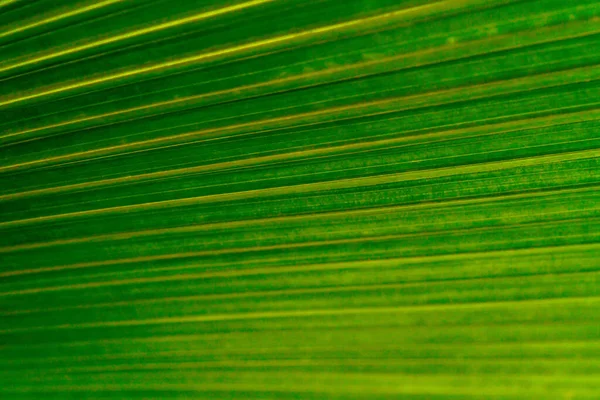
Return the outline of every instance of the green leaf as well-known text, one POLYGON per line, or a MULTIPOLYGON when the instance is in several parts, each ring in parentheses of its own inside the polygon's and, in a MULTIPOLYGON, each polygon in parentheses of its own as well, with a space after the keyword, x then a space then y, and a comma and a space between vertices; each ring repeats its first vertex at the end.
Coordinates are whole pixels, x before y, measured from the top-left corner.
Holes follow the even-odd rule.
POLYGON ((0 0, 0 398, 18 399, 599 399, 600 391, 600 7, 596 0, 347 0, 181 0, 32 1, 0 0))

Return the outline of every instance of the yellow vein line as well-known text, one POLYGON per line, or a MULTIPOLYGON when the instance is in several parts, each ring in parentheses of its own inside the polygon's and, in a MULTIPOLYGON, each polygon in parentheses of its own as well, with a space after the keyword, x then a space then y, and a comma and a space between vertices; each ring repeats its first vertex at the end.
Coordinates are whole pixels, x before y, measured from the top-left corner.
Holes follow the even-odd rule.
MULTIPOLYGON (((454 45, 448 45, 397 56, 334 68, 329 68, 325 70, 298 75, 249 85, 240 86, 218 91, 160 102, 140 106, 77 119, 3 135, 0 136, 0 139, 4 139, 50 129, 63 127, 83 122, 92 121, 98 119, 117 116, 129 113, 183 103, 208 98, 232 94, 238 95, 243 91, 251 91, 255 89, 267 88, 272 86, 276 86, 288 83, 331 75, 340 72, 345 72, 391 62, 410 57, 415 57, 428 54, 434 54, 447 49, 455 50, 460 46, 454 45)), ((476 42, 470 42, 464 46, 484 43, 487 41, 478 41, 476 42)), ((300 88, 313 86, 311 83, 304 86, 300 86, 300 88)), ((353 76, 353 78, 365 76, 368 74, 353 76)))
MULTIPOLYGON (((451 59, 460 59, 484 52, 490 53, 489 45, 497 45, 492 51, 522 48, 530 45, 588 36, 591 32, 581 32, 558 38, 547 38, 548 27, 534 32, 528 42, 521 33, 518 44, 514 42, 515 34, 504 35, 490 39, 489 38, 457 44, 451 44, 400 55, 327 69, 274 80, 217 91, 159 102, 66 121, 54 124, 25 130, 8 134, 1 135, 0 139, 6 139, 11 137, 20 136, 45 130, 62 127, 109 117, 113 117, 144 110, 149 110, 177 104, 230 94, 239 95, 241 91, 251 91, 257 89, 273 87, 289 83, 332 75, 339 73, 348 72, 391 63, 395 61, 416 58, 418 62, 406 66, 398 67, 390 66, 391 70, 396 71, 417 66, 423 66, 451 59), (419 61, 419 58, 427 55, 434 55, 439 57, 431 61, 419 61), (487 44, 488 46, 484 51, 481 44, 487 44), (463 52, 456 55, 459 50, 463 52)), ((368 76, 369 72, 351 76, 354 78, 368 76)), ((308 87, 316 85, 309 83, 299 87, 308 87)), ((552 26, 551 30, 557 29, 552 26)), ((343 75, 340 79, 344 79, 343 75)))
POLYGON ((585 187, 572 189, 559 189, 534 193, 522 193, 471 199, 464 199, 445 201, 434 203, 424 203, 383 207, 363 209, 355 209, 312 214, 306 214, 278 217, 211 223, 180 227, 127 232, 53 241, 3 247, 0 247, 0 253, 4 253, 63 245, 94 242, 125 240, 142 237, 170 234, 199 232, 212 230, 229 229, 234 229, 242 227, 254 227, 305 221, 317 221, 329 218, 341 218, 403 212, 408 212, 412 210, 425 210, 443 208, 453 208, 459 206, 467 206, 519 200, 528 200, 535 201, 539 198, 563 197, 575 194, 581 196, 597 193, 597 187, 585 187))
MULTIPOLYGON (((295 243, 291 244, 287 243, 267 246, 243 247, 182 253, 175 253, 120 259, 107 260, 38 268, 26 270, 17 270, 0 273, 0 277, 27 275, 68 270, 84 269, 114 265, 192 258, 213 255, 234 254, 296 248, 299 249, 309 247, 384 241, 412 237, 427 236, 428 232, 423 233, 388 235, 382 236, 341 239, 313 242, 295 243)), ((255 268, 249 269, 208 272, 197 274, 181 274, 167 277, 163 276, 144 278, 123 279, 115 281, 86 283, 63 286, 39 288, 0 293, 0 296, 21 295, 44 292, 107 286, 154 282, 173 281, 215 277, 234 276, 244 276, 262 274, 277 274, 301 270, 307 270, 316 271, 324 268, 305 266, 255 268)), ((562 221, 548 221, 510 225, 510 229, 518 228, 539 227, 556 225, 562 221)), ((474 228, 464 228, 447 231, 439 231, 434 234, 443 235, 449 232, 456 232, 493 231, 495 227, 474 228)), ((402 261, 423 262, 431 260, 433 256, 418 256, 414 257, 403 257, 402 261)), ((349 268, 342 263, 325 264, 327 270, 332 269, 349 268)), ((467 257, 478 253, 472 252, 465 252, 449 256, 467 257)), ((498 251, 477 252, 482 254, 493 253, 510 252, 510 249, 498 251)), ((592 239, 592 234, 573 235, 569 237, 584 237, 588 239, 592 239)), ((572 223, 586 221, 591 219, 578 218, 570 221, 572 223)), ((385 261, 377 260, 372 262, 384 266, 385 261)), ((449 255, 441 255, 441 259, 447 260, 449 255)), ((505 243, 496 240, 494 244, 505 243)))
POLYGON ((0 167, 0 172, 6 172, 38 165, 53 163, 69 160, 94 157, 130 150, 130 152, 143 151, 152 146, 161 145, 165 147, 172 145, 181 145, 180 141, 190 138, 203 137, 212 137, 216 134, 223 134, 237 130, 252 129, 256 127, 262 127, 263 132, 268 129, 275 129, 283 123, 295 123, 299 126, 310 125, 313 118, 323 116, 334 118, 341 114, 341 120, 355 118, 355 116, 347 116, 348 111, 357 111, 362 116, 384 115, 400 110, 417 109, 421 107, 458 102, 464 100, 466 95, 470 100, 485 98, 496 95, 530 91, 536 89, 553 87, 576 83, 595 81, 600 78, 600 68, 596 66, 584 66, 562 71, 540 74, 535 76, 495 81, 489 83, 441 90, 413 95, 389 98, 340 106, 319 110, 255 121, 246 122, 222 127, 207 129, 119 145, 115 145, 107 147, 19 163, 0 167), (565 75, 570 78, 565 81, 565 75))
MULTIPOLYGON (((173 335, 165 334, 148 337, 120 337, 116 339, 105 338, 100 341, 107 345, 124 345, 128 350, 132 349, 131 344, 150 345, 167 345, 190 341, 206 343, 210 341, 222 341, 224 336, 237 338, 241 336, 246 338, 249 333, 241 332, 230 332, 226 333, 174 334, 173 335)), ((489 342, 471 343, 470 346, 483 349, 487 351, 497 349, 503 350, 507 348, 520 347, 524 345, 545 349, 549 346, 562 348, 574 345, 586 348, 596 349, 599 344, 594 338, 569 340, 561 339, 534 340, 528 339, 514 343, 508 342, 489 342)), ((44 343, 11 344, 10 349, 37 348, 55 349, 76 348, 83 348, 95 345, 99 342, 92 340, 78 340, 66 342, 44 343)), ((300 349, 330 350, 330 346, 295 346, 276 346, 268 348, 235 348, 228 354, 263 354, 270 351, 291 351, 296 352, 300 349)), ((114 359, 120 357, 137 357, 148 354, 146 350, 141 352, 113 353, 102 353, 100 358, 114 359)), ((427 348, 443 349, 447 350, 461 348, 462 344, 435 344, 427 343, 427 348)), ((152 346, 153 354, 162 355, 185 355, 186 350, 166 350, 160 351, 152 346)), ((208 348, 195 349, 192 354, 197 355, 215 354, 224 350, 212 347, 208 348)), ((50 361, 71 360, 73 356, 61 356, 44 358, 50 361)), ((378 332, 397 332, 396 328, 388 327, 386 328, 378 328, 378 332)), ((555 323, 548 321, 542 325, 549 326, 563 325, 560 321, 555 323)), ((577 323, 577 327, 585 327, 596 326, 592 323, 577 323)), ((400 343, 392 348, 396 350, 401 350, 405 348, 405 344, 400 343)), ((84 356, 81 360, 96 360, 99 356, 84 356)), ((516 323, 503 325, 508 328, 523 325, 516 323)), ((328 331, 327 326, 320 331, 328 331)), ((472 329, 467 326, 460 329, 472 329)), ((343 342, 338 346, 346 346, 343 342)))
MULTIPOLYGON (((481 283, 492 281, 496 282, 527 281, 538 281, 545 282, 552 279, 560 278, 594 277, 600 275, 600 271, 578 271, 560 272, 543 270, 514 275, 507 274, 483 276, 479 275, 457 277, 452 275, 441 277, 437 274, 429 279, 425 278, 394 283, 386 283, 380 284, 376 283, 335 286, 318 286, 307 288, 291 288, 272 290, 263 290, 247 292, 239 292, 182 296, 174 296, 157 298, 85 304, 48 308, 27 309, 4 312, 0 312, 0 316, 19 315, 37 313, 44 313, 80 309, 108 308, 154 304, 222 300, 228 300, 260 298, 275 298, 283 296, 297 295, 354 292, 368 292, 395 289, 419 287, 432 287, 442 286, 441 290, 455 290, 454 285, 481 283)), ((382 262, 376 263, 371 261, 371 267, 390 267, 389 258, 382 262)), ((397 258, 394 267, 406 264, 406 259, 397 258)), ((351 261, 343 269, 351 269, 355 267, 351 261)), ((358 262, 359 266, 366 269, 370 265, 362 265, 358 262)), ((314 271, 310 266, 302 271, 314 271)), ((185 280, 190 279, 189 275, 180 279, 185 280)))
MULTIPOLYGON (((75 53, 112 43, 133 38, 171 28, 200 21, 206 19, 260 5, 272 2, 275 0, 253 0, 247 2, 210 11, 198 14, 168 22, 114 36, 54 53, 30 59, 17 63, 2 67, 0 65, 0 72, 4 72, 32 64, 75 53)), ((115 0, 109 1, 114 2, 115 0)))
MULTIPOLYGON (((57 15, 32 23, 25 25, 20 26, 6 31, 0 32, 0 38, 8 36, 13 35, 20 32, 54 22, 77 15, 81 14, 124 1, 125 0, 104 0, 91 5, 80 8, 64 13, 57 15)), ((4 71, 8 69, 5 69, 0 68, 0 71, 4 71)))
POLYGON ((600 149, 587 150, 540 156, 527 157, 520 159, 446 167, 425 170, 375 176, 344 179, 332 181, 285 186, 263 189, 257 189, 237 192, 208 195, 174 200, 167 200, 138 204, 52 215, 5 222, 0 223, 0 229, 10 228, 44 222, 65 220, 87 216, 93 216, 137 211, 170 208, 180 206, 202 204, 285 195, 295 195, 320 191, 326 191, 359 187, 365 187, 423 179, 430 179, 456 175, 490 172, 519 167, 527 167, 542 164, 580 160, 599 157, 600 149))
MULTIPOLYGON (((444 46, 417 51, 403 55, 394 56, 388 59, 383 59, 383 62, 390 61, 407 56, 419 55, 423 53, 432 53, 436 54, 440 51, 446 48, 457 49, 464 47, 468 48, 479 42, 489 42, 495 44, 499 42, 503 43, 507 39, 518 37, 518 44, 513 41, 506 44, 501 44, 501 48, 492 50, 494 52, 499 50, 525 47, 536 44, 559 41, 592 35, 593 31, 577 29, 565 29, 568 27, 576 27, 579 25, 587 26, 590 21, 595 22, 594 18, 586 20, 572 21, 565 25, 555 25, 545 26, 533 31, 531 30, 512 32, 501 35, 476 39, 466 42, 448 44, 444 46), (566 34, 563 36, 551 37, 551 33, 557 33, 566 34)), ((535 16, 541 21, 546 21, 549 17, 557 12, 543 13, 535 16)), ((366 61, 364 65, 379 64, 381 60, 366 61)), ((442 38, 446 38, 448 34, 438 34, 430 37, 442 38)), ((306 74, 306 76, 318 75, 322 72, 318 72, 306 74)), ((531 21, 531 17, 524 17, 516 20, 526 20, 531 21)), ((197 96, 191 96, 187 98, 174 100, 179 101, 187 99, 193 99, 197 96)), ((326 60, 332 58, 331 55, 324 58, 319 58, 316 60, 326 60)), ((472 53, 467 52, 466 54, 479 54, 479 48, 472 53)), ((304 64, 303 62, 300 62, 291 64, 296 66, 304 64)), ((352 68, 352 65, 339 68, 341 69, 352 68)), ((255 73, 247 73, 237 76, 251 75, 255 73)), ((358 53, 360 51, 352 51, 346 54, 358 53)), ((386 45, 381 48, 388 48, 394 46, 386 45)), ((416 40, 416 42, 424 41, 423 39, 416 40)), ((461 54, 460 58, 467 57, 461 54)), ((337 70, 337 68, 332 68, 329 70, 337 70)), ((425 61, 425 65, 431 63, 425 61)), ((111 112, 105 115, 112 115, 111 112)), ((357 65, 363 65, 359 62, 357 65)), ((160 105, 164 103, 156 103, 160 105)))
MULTIPOLYGON (((216 348, 195 346, 189 349, 179 350, 174 350, 168 347, 159 349, 151 348, 154 359, 164 356, 179 356, 183 355, 204 356, 217 354, 237 356, 255 354, 281 354, 297 352, 301 350, 315 352, 324 352, 335 351, 346 345, 345 343, 329 343, 325 345, 301 345, 271 346, 260 348, 235 348, 226 350, 216 348)), ((483 343, 471 344, 476 348, 471 350, 468 359, 484 360, 477 354, 483 350, 487 356, 491 351, 496 357, 498 352, 513 359, 505 350, 522 346, 521 342, 530 347, 528 354, 533 350, 537 359, 546 359, 547 354, 538 352, 547 345, 555 350, 563 350, 570 345, 582 349, 598 349, 598 344, 591 341, 579 340, 566 341, 548 340, 543 342, 527 340, 516 343, 483 343)), ((147 350, 122 353, 114 352, 81 356, 80 361, 93 361, 138 358, 143 355, 148 355, 147 350)), ((459 344, 427 344, 425 348, 441 351, 444 356, 442 359, 454 358, 457 349, 465 348, 459 344)), ((74 361, 79 356, 70 355, 70 356, 43 357, 43 363, 53 363, 63 361, 74 361)), ((172 342, 185 340, 214 339, 210 334, 202 335, 182 335, 172 342)), ((381 346, 364 344, 355 354, 366 354, 372 351, 382 351, 381 346)), ((31 362, 41 362, 41 359, 30 360, 14 359, 9 359, 2 365, 22 365, 31 362)), ((387 344, 385 349, 394 350, 406 350, 405 345, 395 341, 394 345, 387 344)), ((126 343, 144 343, 148 341, 143 339, 133 340, 129 337, 126 343)), ((414 351, 402 352, 405 356, 419 353, 414 351)), ((72 342, 59 344, 61 348, 68 347, 72 342)), ((596 358, 592 353, 587 360, 591 361, 596 358)), ((420 356, 416 359, 423 360, 432 358, 420 356)), ((402 357, 401 359, 414 360, 413 356, 409 358, 402 357)), ((110 343, 111 341, 107 339, 102 343, 110 343)), ((22 346, 11 346, 11 348, 19 348, 22 346)), ((74 342, 80 344, 83 342, 74 342)))
POLYGON ((516 367, 521 371, 525 363, 532 372, 540 366, 556 368, 568 365, 572 367, 596 366, 600 359, 584 359, 564 356, 560 357, 527 357, 527 363, 522 359, 505 359, 497 357, 481 358, 446 357, 410 358, 401 357, 395 358, 376 358, 363 356, 359 358, 322 359, 316 358, 253 360, 228 360, 157 362, 140 364, 139 361, 125 364, 113 364, 90 366, 81 366, 75 361, 72 366, 44 368, 44 371, 57 373, 78 372, 107 372, 148 370, 153 371, 166 370, 170 371, 183 370, 210 370, 214 368, 243 368, 264 367, 268 368, 283 367, 320 367, 373 366, 397 367, 402 366, 431 365, 451 367, 463 366, 467 364, 471 367, 476 364, 478 368, 485 366, 492 366, 512 369, 516 367))
MULTIPOLYGON (((450 156, 446 157, 427 159, 415 160, 408 162, 395 163, 387 164, 391 166, 406 165, 413 163, 417 163, 429 160, 437 160, 452 159, 455 157, 450 156)), ((428 169, 420 168, 422 169, 416 168, 395 172, 398 173, 406 173, 420 171, 418 170, 425 171, 428 169)), ((90 206, 98 201, 95 200, 79 202, 74 204, 81 206, 85 205, 90 206)), ((268 179, 256 179, 245 181, 246 182, 254 183, 259 182, 272 181, 269 177, 268 179)), ((490 152, 470 153, 467 155, 474 155, 491 154, 500 151, 500 150, 490 152)), ((320 173, 315 173, 295 175, 289 175, 292 177, 297 177, 318 175, 320 173)), ((200 187, 204 188, 223 187, 222 183, 215 185, 206 185, 200 187)), ((125 201, 132 196, 123 196, 115 198, 120 200, 125 201)), ((337 171, 339 172, 355 170, 358 168, 345 168, 337 171)), ((173 193, 178 192, 183 189, 172 190, 163 191, 160 193, 165 193, 169 192, 173 193)), ((559 144, 583 142, 578 140, 573 142, 569 141, 556 143, 559 144)), ((532 149, 537 148, 540 146, 527 146, 522 149, 532 149)), ((6 220, 12 220, 8 217, 15 215, 8 212, 6 220)), ((41 208, 41 210, 46 211, 51 208, 41 208)), ((479 138, 476 134, 475 136, 471 136, 471 138, 479 138)), ((148 194, 156 194, 160 192, 151 192, 148 194)), ((593 139, 582 140, 586 142, 589 140, 596 141, 593 139)), ((350 155, 354 153, 346 153, 350 155)), ((2 252, 2 248, 0 248, 0 252, 2 252)), ((445 142, 445 140, 440 141, 441 142, 445 142)), ((435 141, 430 143, 436 143, 435 141)), ((379 175, 385 175, 384 173, 379 175)), ((335 179, 331 180, 335 182, 335 179)), ((472 179, 471 182, 475 182, 472 179)))
POLYGON ((0 107, 28 100, 102 83, 146 73, 180 66, 186 64, 229 55, 249 50, 253 50, 322 34, 331 33, 345 29, 376 23, 388 23, 396 18, 403 19, 421 15, 424 11, 433 10, 444 10, 449 7, 456 6, 463 6, 470 3, 479 4, 484 0, 446 0, 387 13, 372 17, 357 19, 294 33, 282 35, 222 49, 157 64, 132 70, 121 72, 36 93, 6 100, 0 102, 0 107))
MULTIPOLYGON (((209 347, 193 347, 183 350, 174 350, 168 347, 159 350, 154 347, 149 348, 156 357, 186 355, 203 356, 217 354, 241 355, 258 354, 282 354, 302 350, 323 352, 336 350, 347 345, 344 343, 331 344, 327 345, 303 345, 271 346, 264 348, 235 348, 227 350, 209 347)), ((558 350, 563 350, 571 345, 580 349, 598 349, 600 345, 592 340, 554 340, 536 341, 528 340, 517 343, 483 343, 471 344, 479 351, 502 351, 502 354, 507 354, 505 350, 526 345, 534 350, 544 349, 548 346, 558 350)), ((92 361, 137 358, 143 355, 148 355, 146 346, 145 351, 118 352, 97 354, 82 356, 64 356, 44 357, 42 361, 51 363, 65 361, 75 361, 74 357, 81 357, 79 361, 92 361)), ((149 342, 154 345, 160 342, 168 342, 197 341, 204 338, 203 344, 207 340, 214 340, 216 335, 206 334, 190 335, 166 336, 149 338, 120 338, 116 340, 121 345, 128 346, 133 343, 144 344, 149 342)), ((448 354, 463 346, 459 344, 427 344, 426 348, 442 351, 448 354)), ((50 348, 83 347, 88 346, 95 343, 79 341, 58 343, 50 348)), ((396 345, 387 345, 386 349, 404 350, 406 345, 395 341, 396 345)), ((7 359, 2 365, 22 364, 25 360, 19 359, 7 359)), ((366 351, 381 350, 379 346, 370 346, 366 345, 361 348, 366 351)), ((37 347, 46 347, 46 344, 27 344, 26 348, 37 347)), ((114 343, 115 339, 103 339, 103 344, 114 343)), ((21 345, 11 345, 12 349, 24 347, 21 345)), ((111 350, 121 350, 121 348, 111 348, 111 350)), ((224 336, 217 336, 216 339, 222 339, 224 336)))
MULTIPOLYGON (((397 138, 377 140, 367 142, 347 144, 316 149, 296 151, 292 152, 217 163, 192 167, 188 167, 102 180, 27 191, 4 195, 0 195, 0 201, 10 201, 23 198, 58 193, 75 190, 84 190, 113 185, 132 183, 138 183, 148 180, 159 179, 214 171, 305 158, 320 157, 340 153, 364 151, 378 148, 400 146, 404 143, 412 144, 416 139, 409 134, 419 132, 420 130, 401 132, 405 136, 397 138)), ((524 130, 529 130, 560 125, 593 121, 600 117, 600 110, 595 109, 568 113, 565 109, 562 114, 529 118, 524 120, 504 122, 473 127, 447 130, 419 135, 416 143, 433 143, 447 141, 457 136, 462 138, 471 133, 475 134, 469 137, 480 137, 524 130), (487 134, 479 134, 484 128, 487 134)))
MULTIPOLYGON (((423 66, 440 62, 446 60, 468 57, 482 52, 489 53, 489 45, 500 46, 493 49, 494 53, 496 51, 526 47, 531 45, 589 36, 594 33, 586 31, 559 37, 549 37, 549 33, 558 29, 554 26, 550 26, 531 32, 522 32, 518 35, 519 39, 518 43, 514 42, 515 34, 509 34, 496 37, 477 40, 456 44, 457 43, 376 60, 368 61, 299 75, 286 78, 282 78, 256 84, 175 99, 91 116, 62 122, 54 124, 2 135, 0 139, 4 139, 55 128, 63 127, 83 122, 92 121, 98 119, 117 116, 133 112, 157 108, 228 94, 239 94, 239 91, 257 89, 313 78, 330 75, 337 73, 363 69, 404 59, 417 58, 417 63, 395 69, 391 67, 394 71, 416 66, 423 66), (439 57, 431 61, 419 61, 418 58, 427 55, 435 55, 439 57), (488 49, 482 50, 481 44, 488 44, 488 49), (454 55, 457 50, 462 50, 462 54, 454 55)), ((372 74, 368 72, 353 76, 352 78, 367 76, 372 74)), ((307 84, 299 87, 310 87, 314 84, 307 84)), ((342 76, 338 79, 347 79, 342 76)))
MULTIPOLYGON (((524 359, 509 359, 497 357, 481 358, 447 357, 428 357, 408 358, 404 357, 388 358, 377 358, 363 356, 359 357, 332 359, 312 358, 253 360, 220 360, 192 361, 146 362, 140 365, 139 360, 125 364, 121 363, 82 366, 76 358, 72 365, 59 367, 54 366, 44 367, 43 371, 55 373, 84 372, 84 373, 99 372, 108 373, 126 371, 161 371, 194 370, 207 371, 220 370, 224 367, 233 369, 244 368, 256 368, 307 367, 311 368, 359 366, 378 367, 382 366, 389 367, 428 366, 432 365, 456 368, 458 366, 462 367, 468 364, 471 369, 475 366, 479 368, 491 366, 514 370, 516 366, 523 375, 524 359)), ((569 367, 596 366, 600 359, 584 359, 564 356, 560 357, 541 357, 527 357, 527 365, 529 369, 524 373, 531 373, 541 366, 555 369, 569 367)), ((148 358, 141 355, 137 357, 145 359, 148 358)), ((448 392, 444 391, 444 395, 448 395, 448 392)))
POLYGON ((464 303, 460 304, 439 304, 381 307, 355 307, 328 309, 315 309, 255 312, 241 313, 214 314, 132 320, 105 321, 75 324, 67 324, 48 326, 38 326, 0 330, 0 334, 54 330, 97 328, 127 326, 140 326, 178 324, 202 322, 248 320, 300 318, 335 316, 404 313, 408 314, 425 312, 455 310, 499 309, 518 306, 523 307, 535 307, 568 304, 577 305, 582 303, 588 306, 600 305, 600 296, 582 296, 578 297, 535 299, 464 303))

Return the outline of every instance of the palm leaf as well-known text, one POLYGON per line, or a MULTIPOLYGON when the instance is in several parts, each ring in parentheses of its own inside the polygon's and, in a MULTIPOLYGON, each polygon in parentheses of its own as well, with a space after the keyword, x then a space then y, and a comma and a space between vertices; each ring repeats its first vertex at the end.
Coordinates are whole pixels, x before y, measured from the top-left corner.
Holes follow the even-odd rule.
POLYGON ((8 399, 595 399, 600 396, 600 304, 598 286, 600 259, 599 14, 598 1, 518 0, 332 0, 168 1, 164 0, 48 1, 0 0, 0 395, 8 399))

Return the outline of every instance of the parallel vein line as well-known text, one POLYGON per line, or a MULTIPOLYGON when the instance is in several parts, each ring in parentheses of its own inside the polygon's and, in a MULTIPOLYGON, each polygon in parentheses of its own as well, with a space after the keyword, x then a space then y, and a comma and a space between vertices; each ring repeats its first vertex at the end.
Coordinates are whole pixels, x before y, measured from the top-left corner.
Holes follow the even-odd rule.
MULTIPOLYGON (((94 48, 100 46, 156 32, 174 27, 196 22, 221 15, 272 2, 273 0, 252 0, 243 3, 197 14, 187 17, 141 29, 117 35, 83 45, 77 46, 53 53, 33 58, 27 60, 4 66, 0 66, 0 73, 8 71, 25 66, 38 63, 44 61, 94 48)), ((112 3, 123 0, 108 0, 103 3, 112 3)), ((93 6, 87 7, 89 9, 98 8, 102 3, 93 6)), ((4 36, 0 33, 0 37, 4 36)))
POLYGON ((50 95, 130 77, 151 72, 163 70, 187 64, 256 49, 276 44, 281 44, 299 39, 343 30, 349 28, 358 27, 374 23, 387 23, 395 19, 404 20, 411 17, 416 17, 430 10, 440 11, 455 6, 463 6, 470 3, 479 4, 487 2, 482 0, 444 0, 429 4, 416 6, 367 18, 361 18, 340 23, 283 35, 235 46, 170 61, 159 63, 154 65, 112 74, 40 92, 0 101, 0 107, 50 95))

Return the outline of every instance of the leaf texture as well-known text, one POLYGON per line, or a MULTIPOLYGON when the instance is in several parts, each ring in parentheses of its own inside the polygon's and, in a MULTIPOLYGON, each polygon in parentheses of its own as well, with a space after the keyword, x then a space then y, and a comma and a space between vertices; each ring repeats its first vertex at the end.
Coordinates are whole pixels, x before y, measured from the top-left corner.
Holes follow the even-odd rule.
POLYGON ((600 397, 600 6, 596 0, 201 0, 102 0, 0 0, 0 398, 15 399, 596 399, 600 397))

